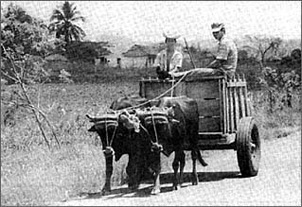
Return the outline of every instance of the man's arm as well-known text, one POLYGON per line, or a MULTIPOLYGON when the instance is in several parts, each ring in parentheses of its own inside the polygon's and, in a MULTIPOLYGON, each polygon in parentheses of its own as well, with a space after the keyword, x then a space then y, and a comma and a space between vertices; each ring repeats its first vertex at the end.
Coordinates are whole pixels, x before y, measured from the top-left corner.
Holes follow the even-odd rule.
POLYGON ((156 56, 156 57, 154 61, 153 67, 155 67, 160 66, 161 62, 161 52, 159 52, 156 56))
POLYGON ((174 68, 171 70, 170 70, 169 74, 172 73, 178 72, 181 68, 182 67, 183 57, 181 53, 177 54, 174 58, 173 62, 174 68))
POLYGON ((216 59, 207 66, 208 68, 212 68, 219 69, 223 68, 223 66, 227 61, 229 50, 228 45, 224 43, 220 43, 219 45, 217 54, 216 59))
POLYGON ((223 64, 227 61, 226 60, 220 59, 216 59, 210 63, 207 67, 208 68, 222 68, 223 64))

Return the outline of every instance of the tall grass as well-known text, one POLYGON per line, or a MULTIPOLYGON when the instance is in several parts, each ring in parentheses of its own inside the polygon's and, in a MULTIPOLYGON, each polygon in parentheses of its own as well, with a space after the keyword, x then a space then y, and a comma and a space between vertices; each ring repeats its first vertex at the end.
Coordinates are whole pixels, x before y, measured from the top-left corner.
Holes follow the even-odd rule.
MULTIPOLYGON (((79 195, 84 192, 100 192, 104 184, 105 176, 105 163, 102 151, 101 143, 96 134, 86 131, 91 125, 85 117, 86 114, 95 115, 105 112, 115 98, 128 94, 137 93, 137 83, 121 82, 119 83, 70 85, 62 84, 46 84, 41 86, 39 106, 44 110, 55 129, 62 146, 58 148, 53 140, 51 151, 47 148, 34 121, 34 119, 23 110, 17 110, 13 115, 16 124, 12 126, 4 126, 2 115, 1 125, 1 205, 44 205, 49 202, 67 199, 71 197, 79 195)), ((127 161, 127 157, 123 157, 120 162, 114 164, 114 175, 112 179, 113 185, 119 185, 125 183, 126 177, 125 169, 127 161)), ((31 97, 38 97, 37 90, 30 90, 31 97)), ((9 91, 14 86, 6 86, 4 90, 9 91)), ((3 112, 6 106, 1 103, 1 107, 3 112)), ((46 133, 51 137, 50 131, 46 133)), ((37 100, 33 100, 38 104, 37 100)))
POLYGON ((285 107, 281 100, 284 94, 279 94, 273 107, 271 105, 267 99, 266 101, 267 91, 254 91, 252 94, 253 111, 252 115, 256 120, 258 124, 260 132, 261 139, 269 139, 280 138, 285 137, 294 132, 301 129, 301 96, 299 91, 295 92, 292 97, 292 107, 285 107))
POLYGON ((54 200, 60 200, 67 199, 71 196, 74 196, 84 191, 93 191, 98 190, 104 185, 104 162, 103 155, 99 147, 85 144, 71 144, 69 145, 63 145, 61 149, 54 149, 51 151, 46 147, 32 147, 31 150, 25 151, 20 150, 7 152, 2 155, 1 176, 1 205, 43 205, 48 202, 54 200))
MULTIPOLYGON (((104 184, 105 170, 105 164, 100 141, 96 134, 87 133, 87 130, 91 125, 86 118, 86 113, 94 116, 106 112, 113 100, 121 96, 133 94, 138 94, 139 87, 140 73, 130 69, 104 69, 93 83, 85 83, 90 79, 89 70, 80 72, 74 72, 76 77, 80 79, 81 84, 42 84, 39 90, 29 90, 35 104, 40 106, 54 126, 62 147, 58 148, 53 140, 51 151, 47 148, 33 119, 24 110, 18 109, 12 114, 16 125, 8 126, 3 126, 3 113, 6 109, 5 105, 1 103, 1 205, 41 205, 79 195, 84 192, 100 192, 104 184), (108 79, 109 74, 119 74, 108 79)), ((252 92, 253 114, 257 121, 260 129, 261 138, 265 139, 281 137, 300 127, 301 123, 301 113, 300 98, 298 94, 294 96, 293 108, 276 109, 273 113, 268 113, 268 103, 263 99, 264 93, 260 92, 252 92)), ((127 178, 125 170, 128 158, 124 156, 120 161, 114 164, 114 170, 112 180, 114 186, 124 184, 127 178)), ((14 86, 1 87, 2 93, 10 93, 14 86)), ((96 75, 92 69, 91 75, 96 75)), ((50 138, 51 133, 47 132, 50 138)), ((149 76, 147 72, 145 77, 149 76)))

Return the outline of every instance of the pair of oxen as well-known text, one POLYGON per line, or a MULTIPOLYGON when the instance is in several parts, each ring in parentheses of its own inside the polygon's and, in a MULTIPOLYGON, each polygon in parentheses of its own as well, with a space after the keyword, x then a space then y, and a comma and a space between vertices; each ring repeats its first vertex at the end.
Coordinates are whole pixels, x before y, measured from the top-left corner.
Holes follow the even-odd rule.
POLYGON ((178 186, 182 184, 183 180, 183 174, 185 163, 185 155, 184 150, 190 150, 193 164, 192 177, 192 185, 198 185, 198 176, 196 170, 196 160, 198 159, 204 167, 208 164, 203 160, 197 145, 198 137, 198 119, 199 121, 198 107, 196 101, 185 96, 179 97, 164 97, 152 104, 145 99, 140 97, 125 97, 115 100, 110 107, 111 111, 99 117, 93 117, 87 116, 94 125, 87 131, 96 132, 102 140, 103 149, 106 161, 106 181, 102 193, 110 192, 111 186, 110 182, 113 170, 113 158, 115 154, 115 161, 118 161, 124 153, 129 155, 129 160, 126 169, 128 177, 128 185, 129 189, 134 190, 138 188, 143 177, 147 174, 152 176, 154 183, 151 194, 160 194, 160 173, 161 169, 160 152, 169 157, 173 151, 175 154, 172 166, 174 171, 173 180, 173 189, 177 190, 178 186), (136 108, 137 105, 141 107, 136 108))

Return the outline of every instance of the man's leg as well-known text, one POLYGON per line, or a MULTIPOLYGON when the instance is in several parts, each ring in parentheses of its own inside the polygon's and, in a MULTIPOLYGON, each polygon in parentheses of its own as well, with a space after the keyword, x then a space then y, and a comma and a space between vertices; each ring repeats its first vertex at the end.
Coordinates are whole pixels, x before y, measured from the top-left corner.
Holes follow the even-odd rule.
POLYGON ((158 78, 163 80, 164 79, 172 77, 168 74, 168 72, 167 71, 157 70, 156 73, 157 71, 158 78))
POLYGON ((235 72, 233 71, 225 71, 226 76, 230 79, 236 78, 235 77, 235 72))

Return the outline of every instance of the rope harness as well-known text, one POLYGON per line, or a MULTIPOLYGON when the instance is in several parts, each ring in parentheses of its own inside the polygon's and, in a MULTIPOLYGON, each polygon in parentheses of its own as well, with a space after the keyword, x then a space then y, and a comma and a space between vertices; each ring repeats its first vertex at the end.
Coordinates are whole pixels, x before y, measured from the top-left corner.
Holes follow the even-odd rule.
POLYGON ((156 128, 154 118, 153 112, 151 109, 151 114, 153 126, 156 140, 156 143, 158 143, 158 137, 156 128))
POLYGON ((172 84, 171 88, 170 88, 158 96, 143 103, 130 107, 124 108, 125 109, 115 110, 118 112, 123 110, 127 110, 128 108, 128 110, 138 108, 144 105, 153 101, 155 101, 161 98, 165 95, 169 93, 171 90, 171 98, 173 95, 174 89, 176 88, 187 75, 193 71, 187 71, 187 73, 185 73, 174 85, 175 80, 173 76, 173 79, 172 84))
MULTIPOLYGON (((159 99, 167 94, 171 91, 171 97, 173 97, 174 90, 180 83, 191 71, 186 72, 175 84, 175 79, 173 76, 172 87, 167 90, 163 93, 158 96, 143 103, 130 107, 129 107, 122 109, 113 111, 115 115, 120 113, 121 111, 135 109, 140 107, 146 104, 159 99)), ((114 131, 111 138, 110 142, 109 144, 108 126, 108 118, 107 120, 108 111, 106 111, 105 121, 102 120, 98 121, 91 121, 95 123, 101 123, 105 122, 106 140, 106 149, 103 151, 111 152, 112 156, 114 153, 114 151, 111 146, 115 137, 116 132, 118 125, 118 120, 110 120, 109 122, 111 122, 109 125, 114 125, 114 131)), ((151 144, 155 145, 157 144, 158 146, 158 133, 156 129, 153 111, 151 109, 151 113, 152 123, 155 135, 156 141, 155 143, 153 142, 149 132, 148 131, 141 123, 139 125, 147 134, 150 138, 151 144)))
MULTIPOLYGON (((118 119, 116 114, 118 114, 115 111, 113 115, 108 114, 108 112, 105 113, 107 114, 99 118, 92 118, 88 116, 87 116, 90 120, 90 122, 92 122, 96 125, 100 125, 104 126, 105 130, 105 138, 106 142, 104 148, 105 148, 103 151, 106 157, 112 156, 114 155, 114 151, 112 147, 112 144, 115 137, 118 125, 118 119), (109 138, 108 129, 110 126, 114 126, 114 130, 112 136, 111 134, 111 139, 109 143, 109 138)), ((100 139, 102 140, 101 136, 100 139)))

